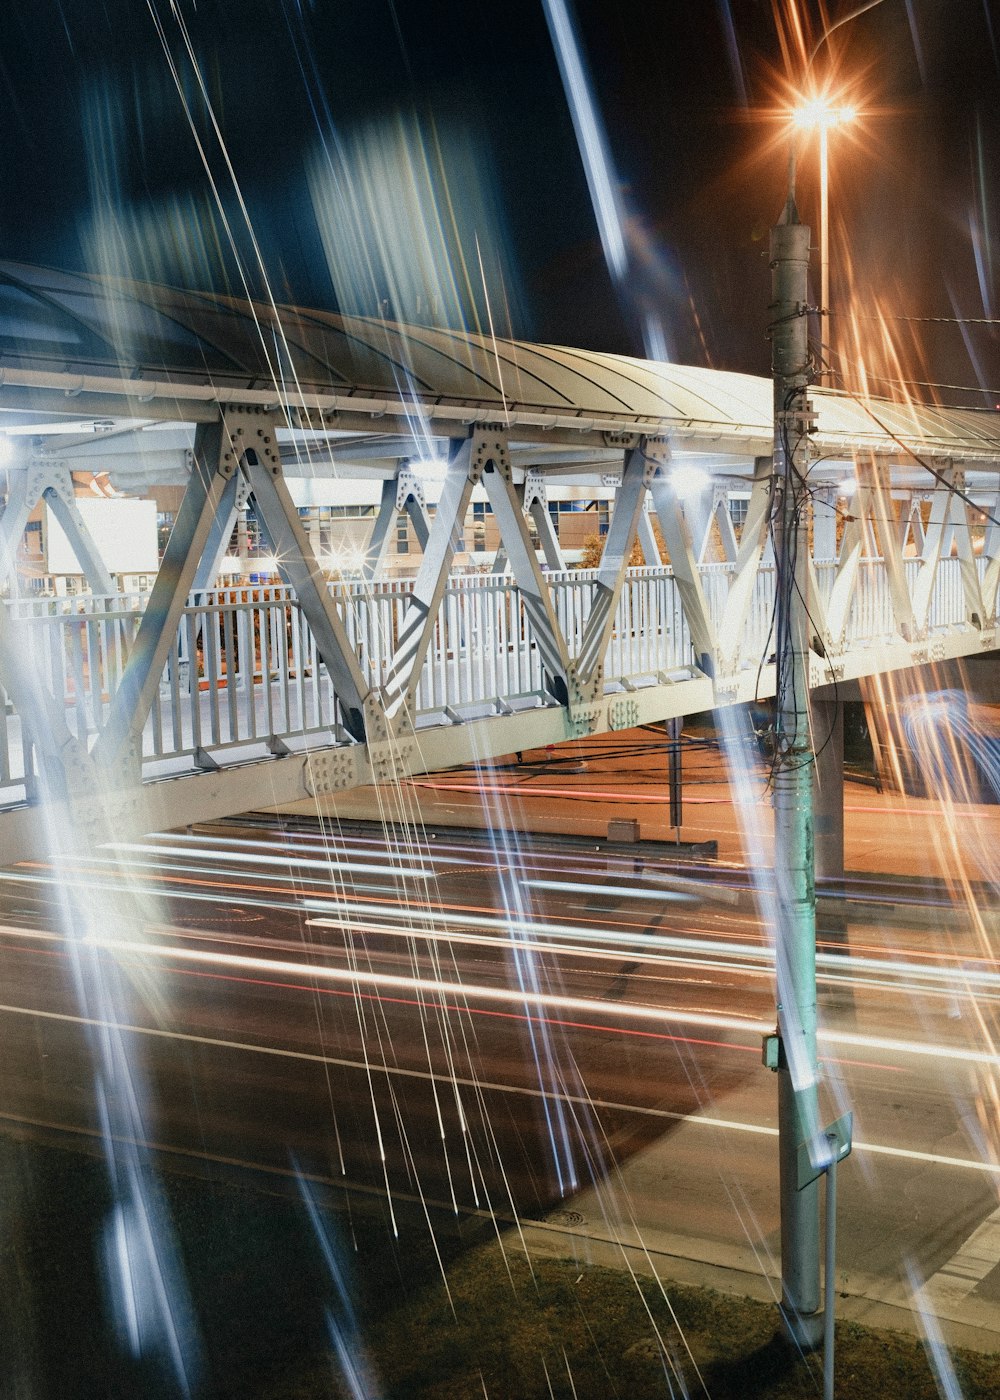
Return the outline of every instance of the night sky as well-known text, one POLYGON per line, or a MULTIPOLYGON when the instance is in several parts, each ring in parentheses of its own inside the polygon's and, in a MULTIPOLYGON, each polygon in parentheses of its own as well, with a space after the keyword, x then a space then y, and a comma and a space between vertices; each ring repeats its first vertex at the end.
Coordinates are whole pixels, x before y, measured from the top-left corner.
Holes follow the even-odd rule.
MULTIPOLYGON (((656 308, 674 359, 766 373, 767 232, 783 203, 787 144, 779 110, 824 24, 822 6, 779 0, 578 0, 574 13, 627 217, 630 269, 622 287, 609 274, 541 0, 176 0, 33 0, 3 7, 0 79, 6 196, 0 207, 0 255, 60 266, 141 276, 196 286, 271 288, 278 299, 421 319, 485 323, 526 338, 642 354, 642 309, 656 308)), ((865 336, 884 315, 893 347, 868 355, 869 372, 952 385, 1000 386, 996 328, 909 322, 898 317, 993 318, 1000 275, 996 168, 1000 147, 1000 18, 988 0, 885 0, 837 31, 813 65, 862 110, 855 129, 831 137, 832 308, 860 312, 865 336)), ((802 152, 799 189, 802 218, 817 225, 815 145, 802 152)), ((830 23, 857 7, 851 0, 826 9, 830 23)))

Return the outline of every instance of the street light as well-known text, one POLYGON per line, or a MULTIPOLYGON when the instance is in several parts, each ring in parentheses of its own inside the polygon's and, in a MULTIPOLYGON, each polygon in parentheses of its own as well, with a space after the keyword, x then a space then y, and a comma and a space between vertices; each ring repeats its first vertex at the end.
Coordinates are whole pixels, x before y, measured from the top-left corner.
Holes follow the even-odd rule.
MULTIPOLYGON (((825 96, 818 96, 804 102, 793 111, 792 120, 797 129, 804 132, 817 131, 819 140, 820 190, 820 315, 829 314, 829 136, 831 130, 849 124, 856 116, 856 109, 851 106, 834 104, 825 96)), ((826 338, 828 345, 832 338, 828 333, 826 338)), ((820 379, 827 379, 825 372, 820 379)))

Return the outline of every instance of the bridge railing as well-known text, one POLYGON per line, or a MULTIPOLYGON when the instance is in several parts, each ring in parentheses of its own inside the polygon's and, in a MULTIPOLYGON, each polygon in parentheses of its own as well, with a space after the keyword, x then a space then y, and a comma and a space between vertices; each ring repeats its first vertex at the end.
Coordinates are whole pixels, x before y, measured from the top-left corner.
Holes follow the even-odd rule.
MULTIPOLYGON (((342 720, 338 699, 295 596, 284 586, 248 585, 193 594, 184 609, 143 734, 143 757, 149 765, 277 739, 337 732, 342 720)), ((545 685, 540 656, 514 582, 508 576, 476 575, 453 578, 448 584, 416 693, 418 716, 543 697, 545 685)), ((27 665, 64 709, 68 731, 89 745, 102 730, 141 622, 148 595, 118 594, 110 596, 11 600, 4 605, 16 622, 27 665)), ((605 664, 605 682, 639 682, 690 665, 694 658, 680 590, 669 566, 631 569, 624 582, 605 664)), ((375 688, 385 683, 410 597, 411 580, 331 583, 365 679, 375 688)), ((879 643, 897 631, 887 577, 881 559, 864 559, 859 566, 845 638, 849 646, 879 643)), ((571 657, 580 647, 595 598, 596 571, 573 570, 545 576, 571 657)), ((773 649, 774 567, 761 566, 756 574, 741 647, 743 665, 755 664, 773 649)), ((0 732, 0 801, 22 793, 31 757, 20 719, 3 693, 4 712, 0 732)), ((954 627, 965 622, 966 606, 960 559, 940 560, 929 616, 931 630, 954 627)), ((706 602, 716 628, 722 621, 736 566, 712 563, 699 569, 706 602)), ((819 563, 815 574, 821 599, 828 602, 837 565, 819 563)), ((912 559, 904 567, 911 591, 922 564, 912 559)))

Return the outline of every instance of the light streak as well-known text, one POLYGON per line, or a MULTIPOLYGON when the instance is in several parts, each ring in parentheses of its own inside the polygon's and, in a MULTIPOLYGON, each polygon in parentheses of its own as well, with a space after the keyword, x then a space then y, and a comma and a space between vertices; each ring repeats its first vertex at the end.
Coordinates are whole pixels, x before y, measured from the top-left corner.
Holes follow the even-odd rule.
MULTIPOLYGON (((672 971, 691 970, 770 979, 773 975, 773 953, 767 946, 753 947, 715 941, 706 948, 700 939, 645 933, 633 935, 597 930, 575 930, 576 937, 590 942, 559 941, 575 934, 570 925, 546 942, 539 936, 520 945, 535 953, 618 963, 623 953, 641 952, 644 966, 672 971)), ((871 960, 849 954, 819 954, 817 960, 824 981, 892 993, 977 1000, 1000 989, 1000 974, 962 969, 962 984, 956 985, 953 966, 918 965, 881 959, 871 960), (911 981, 893 981, 896 975, 911 981), (853 975, 840 975, 845 969, 853 975)), ((474 932, 467 928, 451 932, 433 928, 425 929, 345 918, 339 919, 306 919, 307 927, 328 928, 337 932, 404 939, 411 944, 414 937, 432 943, 508 951, 511 943, 502 918, 479 920, 481 926, 498 930, 492 935, 474 932)), ((243 941, 260 948, 258 937, 242 940, 234 932, 184 929, 175 925, 170 931, 184 939, 230 944, 243 941)), ((27 941, 63 941, 61 935, 0 925, 0 935, 27 941)), ((268 938, 265 946, 293 951, 299 946, 292 941, 268 938)), ((645 981, 654 980, 652 971, 633 974, 645 981)))
MULTIPOLYGON (((234 863, 320 870, 332 876, 348 873, 379 874, 400 874, 412 879, 429 880, 434 878, 435 872, 427 867, 397 864, 393 862, 372 863, 344 862, 333 858, 325 859, 308 858, 299 856, 271 856, 261 853, 243 853, 231 850, 226 852, 226 859, 234 863)), ((163 855, 163 848, 150 844, 115 842, 106 844, 111 849, 127 853, 163 855)), ((208 849, 204 854, 204 859, 211 860, 221 854, 208 849)), ((101 858, 94 856, 93 861, 101 863, 101 858)))
MULTIPOLYGON (((665 1024, 687 1025, 759 1035, 774 1029, 771 1021, 635 1003, 615 1002, 521 989, 411 977, 350 968, 339 968, 196 949, 183 949, 122 939, 109 940, 89 934, 85 945, 125 954, 252 971, 265 971, 277 976, 302 976, 304 971, 319 981, 341 982, 357 987, 407 991, 425 998, 440 997, 472 998, 506 1004, 528 1005, 543 1010, 571 1011, 610 1018, 646 1019, 665 1024)), ((828 1028, 820 1030, 817 1037, 825 1042, 923 1057, 943 1058, 1000 1067, 1000 1053, 852 1033, 828 1028)))
MULTIPOLYGON (((486 1093, 519 1097, 550 1098, 609 1112, 622 1112, 722 1131, 776 1138, 779 1132, 775 1126, 713 1116, 702 1112, 686 1113, 659 1107, 571 1094, 567 1092, 405 1068, 397 1065, 373 1063, 369 1068, 373 1074, 406 1080, 437 1082, 486 1093)), ((194 1034, 135 1024, 110 1023, 93 1018, 47 1010, 0 1004, 0 1014, 12 1015, 177 1042, 362 1072, 367 1068, 358 1061, 317 1053, 194 1034)), ((1000 1163, 869 1142, 855 1138, 853 1151, 925 1164, 972 1171, 1000 1179, 1000 1163)), ((139 1146, 236 1165, 259 1165, 152 1141, 142 1141, 139 1146)), ((93 1129, 77 1128, 0 1111, 0 1120, 97 1136, 93 1129)))
POLYGON ((911 1259, 904 1261, 914 1305, 911 1310, 916 1314, 925 1351, 942 1400, 963 1400, 963 1391, 958 1379, 937 1317, 932 1308, 927 1305, 917 1274, 911 1259))
POLYGON ((596 885, 566 881, 527 879, 519 881, 524 887, 555 892, 566 892, 586 894, 597 894, 613 897, 632 898, 663 903, 672 902, 687 903, 698 897, 689 891, 679 892, 667 890, 644 890, 632 887, 609 885, 596 885))
MULTIPOLYGON (((600 923, 594 928, 526 919, 516 926, 522 936, 531 935, 533 950, 569 956, 613 958, 621 951, 642 951, 644 962, 667 967, 683 966, 768 976, 773 966, 773 951, 768 945, 724 940, 710 931, 691 937, 644 931, 634 934, 600 923)), ((240 894, 241 905, 297 913, 307 910, 326 916, 306 919, 307 925, 345 932, 358 932, 509 949, 510 922, 504 915, 472 912, 476 906, 459 906, 457 914, 441 903, 399 910, 402 927, 371 920, 374 915, 384 921, 395 901, 379 903, 344 901, 337 894, 322 902, 312 898, 292 903, 240 894), (494 938, 484 937, 475 929, 499 931, 494 938), (457 932, 443 932, 441 924, 457 927, 457 932), (335 908, 340 917, 328 917, 335 908)), ((816 960, 827 978, 902 993, 911 990, 926 994, 936 985, 969 996, 994 993, 1000 986, 1000 973, 990 970, 995 960, 955 954, 913 953, 913 957, 936 959, 934 963, 820 951, 816 960), (909 978, 910 982, 891 985, 890 978, 909 978), (956 970, 966 986, 955 987, 956 970), (853 975, 849 978, 838 975, 845 970, 853 975)), ((60 937, 0 924, 0 933, 21 938, 60 937)), ((193 896, 184 891, 180 896, 230 906, 230 897, 200 892, 193 896)), ((232 943, 237 935, 226 930, 213 934, 186 931, 186 937, 210 938, 232 943)), ((80 887, 114 892, 114 886, 79 880, 80 887)), ((44 878, 21 875, 13 877, 27 883, 43 883, 44 878)), ((604 893, 615 887, 597 887, 604 893)))
POLYGON ((561 74, 594 209, 606 261, 618 284, 626 277, 628 259, 623 229, 624 219, 618 188, 600 118, 592 97, 589 82, 565 0, 543 0, 545 14, 561 74))
MULTIPOLYGON (((451 864, 481 868, 481 863, 470 854, 468 847, 432 838, 408 843, 408 851, 405 855, 375 838, 353 838, 340 832, 334 838, 325 833, 294 832, 281 831, 281 851, 312 854, 319 848, 324 852, 331 851, 334 859, 361 857, 378 858, 383 870, 399 861, 416 860, 433 866, 451 864)), ((275 840, 258 840, 248 837, 226 837, 214 832, 210 835, 193 832, 172 832, 147 836, 158 852, 194 846, 205 848, 222 857, 228 849, 258 850, 272 853, 275 848, 275 840)))
MULTIPOLYGON (((630 803, 662 805, 669 804, 669 796, 657 793, 642 793, 633 789, 625 791, 576 787, 555 788, 517 782, 490 784, 436 782, 429 779, 407 779, 405 785, 417 788, 468 793, 504 794, 512 797, 539 796, 615 801, 630 803)), ((845 812, 876 813, 884 817, 888 811, 892 816, 929 818, 928 810, 901 804, 889 807, 864 804, 844 803, 845 812)), ((731 796, 707 797, 685 794, 684 799, 685 805, 732 806, 731 796)), ((955 810, 954 817, 982 822, 982 813, 979 809, 967 811, 955 810)))

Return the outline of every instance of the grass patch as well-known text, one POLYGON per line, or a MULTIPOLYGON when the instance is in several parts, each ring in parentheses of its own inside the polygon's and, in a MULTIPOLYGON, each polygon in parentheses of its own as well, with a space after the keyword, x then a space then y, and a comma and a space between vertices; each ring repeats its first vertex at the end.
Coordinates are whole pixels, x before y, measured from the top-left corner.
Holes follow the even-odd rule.
MULTIPOLYGON (((552 1396, 577 1400, 702 1395, 699 1373, 712 1400, 814 1400, 821 1387, 820 1358, 801 1359, 776 1334, 775 1310, 768 1304, 675 1284, 666 1285, 668 1303, 654 1280, 641 1280, 638 1289, 626 1273, 564 1261, 508 1258, 506 1268, 496 1246, 466 1255, 448 1270, 454 1317, 439 1286, 372 1329, 371 1351, 385 1397, 463 1400, 489 1395, 494 1400, 540 1400, 552 1396)), ((939 1391, 920 1341, 902 1334, 877 1332, 847 1323, 837 1326, 837 1396, 937 1400, 939 1391)), ((1000 1392, 1000 1356, 957 1351, 952 1357, 965 1400, 993 1400, 1000 1392)), ((321 1393, 303 1388, 302 1397, 321 1393)))
MULTIPOLYGON (((508 1235, 506 1256, 496 1242, 482 1244, 482 1228, 442 1220, 437 1241, 448 1282, 447 1292, 426 1227, 417 1213, 397 1217, 398 1236, 378 1198, 326 1198, 312 1221, 293 1188, 251 1189, 192 1176, 165 1174, 157 1210, 172 1233, 189 1290, 192 1348, 200 1356, 196 1400, 321 1400, 362 1394, 387 1400, 607 1400, 704 1394, 698 1372, 712 1400, 814 1400, 820 1390, 819 1359, 800 1359, 775 1338, 775 1311, 770 1305, 679 1285, 667 1284, 668 1303, 655 1281, 567 1261, 524 1258, 508 1235), (355 1365, 363 1388, 352 1391, 344 1376, 355 1365)), ((92 1155, 0 1136, 0 1394, 80 1400, 171 1400, 179 1393, 160 1357, 134 1358, 109 1303, 102 1261, 111 1197, 103 1164, 92 1155)), ((938 1389, 919 1340, 847 1324, 838 1327, 838 1396, 936 1400, 938 1389)), ((1000 1396, 1000 1355, 952 1354, 964 1400, 1000 1396)))

